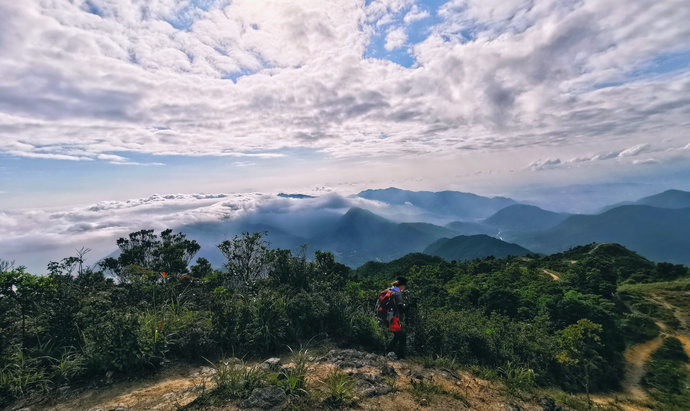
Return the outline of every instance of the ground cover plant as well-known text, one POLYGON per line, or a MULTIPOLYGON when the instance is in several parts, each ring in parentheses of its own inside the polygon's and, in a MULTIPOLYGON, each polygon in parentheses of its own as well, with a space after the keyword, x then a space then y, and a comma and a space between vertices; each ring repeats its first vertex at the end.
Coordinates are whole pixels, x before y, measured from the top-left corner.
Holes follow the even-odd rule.
MULTIPOLYGON (((307 341, 323 341, 383 353, 388 336, 373 316, 373 305, 379 291, 398 275, 406 275, 410 282, 405 298, 408 305, 403 321, 411 354, 433 363, 490 370, 517 392, 553 385, 575 393, 618 389, 624 370, 623 352, 628 345, 658 335, 655 319, 670 319, 668 310, 652 304, 635 293, 657 281, 685 285, 689 270, 682 266, 652 263, 617 245, 587 245, 556 255, 452 262, 415 253, 389 263, 368 263, 355 270, 338 263, 331 253, 317 252, 312 260, 285 250, 272 250, 260 234, 245 234, 219 245, 228 262, 223 269, 214 269, 204 258, 193 259, 200 247, 180 232, 142 230, 117 241, 120 254, 87 268, 82 254, 49 264, 48 275, 32 275, 22 267, 4 262, 0 267, 0 407, 26 396, 50 394, 100 379, 121 377, 143 370, 155 370, 174 360, 211 361, 218 368, 215 384, 224 399, 242 399, 271 378, 296 402, 306 397, 304 361, 297 352, 294 365, 272 376, 221 358, 229 353, 250 358, 282 353, 307 341), (558 280, 544 272, 558 273, 558 280)), ((333 406, 350 402, 348 377, 333 373, 323 385, 333 406)), ((654 369, 671 366, 661 362, 650 369, 649 385, 657 384, 654 369)))

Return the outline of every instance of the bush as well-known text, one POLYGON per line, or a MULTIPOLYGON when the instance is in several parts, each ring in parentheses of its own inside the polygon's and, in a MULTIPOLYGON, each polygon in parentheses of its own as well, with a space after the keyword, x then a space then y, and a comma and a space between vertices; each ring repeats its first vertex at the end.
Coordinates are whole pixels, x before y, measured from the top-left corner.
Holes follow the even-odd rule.
POLYGON ((0 398, 0 405, 6 405, 13 399, 22 397, 31 393, 48 392, 52 384, 50 377, 45 367, 39 360, 31 358, 22 353, 17 347, 7 362, 0 371, 0 393, 3 394, 0 398))
POLYGON ((328 406, 337 408, 339 407, 351 405, 354 397, 353 392, 353 387, 354 379, 349 375, 344 373, 336 368, 335 368, 330 371, 325 380, 321 382, 325 390, 326 396, 323 402, 328 406))
POLYGON ((240 399, 247 398, 251 393, 253 389, 263 386, 264 382, 264 373, 256 366, 250 366, 240 359, 233 358, 229 359, 223 357, 219 362, 215 363, 209 362, 216 371, 211 380, 216 384, 214 389, 210 394, 211 396, 220 399, 240 399))
POLYGON ((660 329, 653 319, 647 315, 637 313, 624 316, 621 322, 621 329, 626 339, 630 343, 639 343, 647 341, 654 338, 659 335, 660 329))
POLYGON ((305 349, 300 349, 300 350, 292 352, 292 366, 284 368, 281 371, 278 378, 278 386, 284 389, 287 395, 303 395, 308 394, 306 383, 306 378, 308 370, 307 355, 308 351, 305 349))
POLYGON ((684 350, 681 342, 675 338, 666 338, 662 346, 652 355, 651 360, 646 366, 646 373, 642 380, 642 384, 648 389, 652 396, 670 409, 682 410, 690 401, 690 373, 687 366, 688 361, 688 357, 684 350))

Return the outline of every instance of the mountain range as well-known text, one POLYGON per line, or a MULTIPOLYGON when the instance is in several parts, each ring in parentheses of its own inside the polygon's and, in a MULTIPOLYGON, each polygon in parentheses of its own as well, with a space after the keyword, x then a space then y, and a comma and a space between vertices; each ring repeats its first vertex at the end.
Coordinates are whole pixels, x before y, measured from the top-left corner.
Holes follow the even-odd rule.
MULTIPOLYGON (((418 192, 389 188, 363 191, 356 196, 394 207, 411 207, 419 212, 419 222, 399 222, 360 207, 349 207, 342 211, 316 212, 292 216, 288 213, 275 218, 232 220, 192 224, 176 228, 198 241, 203 248, 200 254, 217 266, 222 265, 222 259, 215 246, 232 235, 246 231, 267 232, 272 247, 298 250, 304 245, 309 256, 315 250, 331 251, 338 261, 355 268, 369 261, 390 261, 410 253, 422 252, 451 260, 465 260, 489 256, 524 255, 531 252, 548 254, 563 251, 575 246, 591 243, 616 242, 652 260, 690 264, 690 192, 671 190, 624 205, 615 205, 600 214, 576 215, 551 211, 503 197, 484 197, 468 193, 445 191, 436 193, 427 191, 418 192), (443 225, 430 223, 442 220, 451 221, 443 225)), ((295 201, 304 201, 312 197, 296 194, 288 194, 295 201)))

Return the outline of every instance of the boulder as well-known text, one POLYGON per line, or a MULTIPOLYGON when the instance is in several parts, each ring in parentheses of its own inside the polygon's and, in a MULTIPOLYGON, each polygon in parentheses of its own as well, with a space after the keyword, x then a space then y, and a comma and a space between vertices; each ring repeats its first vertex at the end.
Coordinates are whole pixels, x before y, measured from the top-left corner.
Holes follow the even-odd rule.
POLYGON ((274 357, 273 357, 264 361, 260 366, 260 368, 266 371, 277 371, 280 369, 280 365, 281 361, 280 358, 274 357))
POLYGON ((247 399, 242 402, 242 408, 249 408, 268 409, 276 406, 282 403, 287 397, 284 391, 280 387, 274 386, 266 386, 268 387, 255 388, 247 399))
POLYGON ((544 411, 561 411, 562 409, 561 407, 557 405, 554 399, 550 397, 542 397, 538 402, 544 411))
POLYGON ((368 373, 356 375, 358 379, 354 382, 354 387, 359 396, 363 398, 384 395, 393 391, 393 388, 386 381, 384 377, 378 374, 368 373))
POLYGON ((386 377, 397 377, 398 375, 395 369, 395 368, 388 364, 384 364, 381 368, 381 375, 385 376, 386 377))

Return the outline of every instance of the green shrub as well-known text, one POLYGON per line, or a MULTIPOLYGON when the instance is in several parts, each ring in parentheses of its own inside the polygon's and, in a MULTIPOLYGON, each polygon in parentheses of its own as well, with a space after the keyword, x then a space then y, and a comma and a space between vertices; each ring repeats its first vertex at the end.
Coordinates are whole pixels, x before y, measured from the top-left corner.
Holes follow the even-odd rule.
POLYGON ((426 382, 423 380, 417 380, 411 379, 411 385, 410 392, 415 400, 416 401, 421 404, 424 404, 424 402, 430 402, 434 396, 447 393, 441 386, 432 382, 426 382))
POLYGON ((278 385, 289 395, 304 395, 308 394, 306 383, 306 377, 309 369, 308 362, 308 351, 305 349, 294 351, 290 348, 292 352, 291 360, 292 362, 292 366, 283 368, 278 377, 278 385))
POLYGON ((238 399, 247 398, 251 393, 253 389, 263 386, 264 382, 264 373, 256 366, 250 366, 240 359, 232 358, 231 359, 223 358, 216 363, 209 362, 215 371, 212 377, 212 381, 216 386, 210 394, 213 397, 220 399, 238 399))
POLYGON ((510 393, 514 395, 519 395, 525 392, 529 392, 536 387, 536 377, 535 373, 532 369, 509 362, 497 369, 498 373, 502 377, 508 391, 510 393))
POLYGON ((325 390, 326 396, 323 402, 328 406, 337 408, 339 407, 352 405, 352 401, 354 397, 353 392, 353 386, 354 380, 352 376, 344 373, 336 368, 334 368, 329 373, 324 381, 320 381, 325 390))
POLYGON ((45 367, 41 364, 39 360, 31 358, 22 353, 17 346, 7 362, 0 371, 0 391, 3 395, 0 398, 0 405, 7 405, 11 400, 25 396, 31 393, 48 392, 53 385, 45 367))
POLYGON ((651 360, 646 366, 646 372, 642 380, 642 384, 647 388, 654 398, 660 402, 664 408, 671 410, 680 410, 685 408, 690 402, 690 373, 687 366, 688 361, 688 357, 684 350, 681 342, 676 338, 665 338, 663 345, 651 356, 651 360))
POLYGON ((651 317, 643 314, 636 313, 623 316, 621 323, 621 329, 626 339, 630 343, 639 343, 647 341, 654 338, 659 335, 660 329, 659 327, 651 317))

